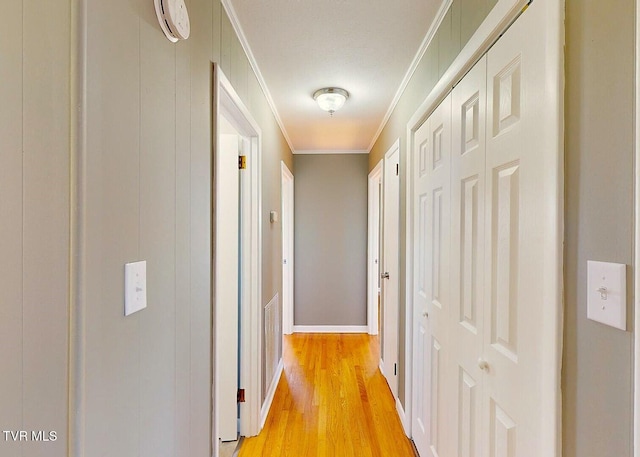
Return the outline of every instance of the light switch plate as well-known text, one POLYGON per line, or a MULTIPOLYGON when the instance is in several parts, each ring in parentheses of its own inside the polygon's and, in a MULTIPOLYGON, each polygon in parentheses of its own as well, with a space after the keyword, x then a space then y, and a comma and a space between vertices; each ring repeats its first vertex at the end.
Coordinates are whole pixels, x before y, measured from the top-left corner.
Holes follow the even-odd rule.
POLYGON ((587 296, 587 318, 622 330, 626 330, 626 264, 621 264, 593 261, 588 261, 587 296))
POLYGON ((146 261, 138 261, 140 262, 129 263, 125 264, 125 316, 128 316, 147 307, 146 278, 146 261))

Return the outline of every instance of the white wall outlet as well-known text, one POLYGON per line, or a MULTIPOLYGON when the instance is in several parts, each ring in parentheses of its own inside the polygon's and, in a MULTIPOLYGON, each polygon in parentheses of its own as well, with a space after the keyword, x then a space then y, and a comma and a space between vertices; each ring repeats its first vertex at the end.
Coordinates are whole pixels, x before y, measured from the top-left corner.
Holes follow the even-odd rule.
POLYGON ((125 264, 125 316, 128 316, 147 307, 146 278, 146 261, 138 261, 140 262, 129 263, 125 264))
POLYGON ((621 264, 593 261, 588 261, 587 284, 587 318, 622 330, 626 330, 626 264, 621 264))

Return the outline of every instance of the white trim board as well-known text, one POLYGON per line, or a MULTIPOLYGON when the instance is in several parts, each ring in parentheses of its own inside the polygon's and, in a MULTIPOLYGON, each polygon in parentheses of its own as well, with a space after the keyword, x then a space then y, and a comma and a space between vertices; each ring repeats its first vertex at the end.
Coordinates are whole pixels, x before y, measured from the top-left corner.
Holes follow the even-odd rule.
POLYGON ((399 398, 395 398, 396 402, 396 409, 406 435, 410 437, 409 432, 410 434, 410 425, 409 427, 410 420, 408 420, 407 415, 406 417, 405 411, 401 402, 399 398))
POLYGON ((261 409, 260 418, 260 429, 263 428, 269 413, 277 388, 279 381, 284 370, 283 360, 284 359, 280 358, 274 377, 271 382, 261 409))
POLYGON ((368 153, 372 150, 376 143, 405 91, 421 60, 426 52, 443 20, 451 7, 453 0, 443 0, 435 18, 423 40, 400 85, 398 88, 394 97, 368 148, 368 153))
POLYGON ((379 320, 378 309, 379 289, 380 253, 380 241, 381 237, 380 228, 380 219, 382 212, 382 206, 380 201, 381 193, 380 186, 382 182, 383 161, 382 158, 368 175, 368 219, 367 260, 368 269, 367 274, 368 279, 367 284, 367 315, 368 331, 370 335, 375 335, 379 333, 379 320), (373 262, 377 260, 377 264, 373 262))
MULTIPOLYGON (((475 64, 489 49, 520 14, 529 0, 499 0, 432 90, 415 112, 407 124, 406 133, 407 142, 405 143, 406 169, 411 170, 413 165, 411 159, 411 151, 413 147, 413 132, 418 129, 450 91, 475 64)), ((405 268, 405 324, 405 412, 407 417, 412 418, 413 357, 413 270, 413 221, 412 180, 410 172, 405 178, 406 184, 406 235, 405 268)), ((411 421, 409 421, 407 433, 411 436, 411 421)))
POLYGON ((356 326, 308 326, 294 325, 293 330, 294 333, 340 333, 344 334, 353 333, 368 333, 368 326, 364 325, 356 326))

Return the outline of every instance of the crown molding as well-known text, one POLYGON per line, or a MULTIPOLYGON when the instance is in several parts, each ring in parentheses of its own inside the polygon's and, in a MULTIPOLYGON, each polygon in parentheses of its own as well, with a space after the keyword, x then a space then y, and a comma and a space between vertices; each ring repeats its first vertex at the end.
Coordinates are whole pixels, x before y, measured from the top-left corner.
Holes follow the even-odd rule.
POLYGON ((397 91, 381 123, 368 148, 369 153, 373 148, 387 123, 405 91, 419 64, 427 50, 446 15, 451 7, 453 0, 443 0, 436 16, 422 42, 397 91))
POLYGON ((221 3, 229 18, 233 28, 239 40, 251 67, 254 72, 278 125, 292 153, 294 149, 291 140, 286 130, 267 85, 254 56, 236 13, 230 0, 221 0, 221 3))
POLYGON ((294 150, 292 154, 299 155, 321 155, 342 154, 368 154, 370 150, 323 150, 294 150))

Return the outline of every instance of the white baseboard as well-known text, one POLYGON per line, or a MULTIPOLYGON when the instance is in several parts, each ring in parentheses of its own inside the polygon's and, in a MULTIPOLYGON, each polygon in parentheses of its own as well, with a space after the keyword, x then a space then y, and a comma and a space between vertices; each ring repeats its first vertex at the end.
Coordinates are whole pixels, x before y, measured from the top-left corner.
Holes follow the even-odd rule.
POLYGON ((272 404, 279 381, 283 372, 283 360, 284 359, 280 358, 274 377, 271 382, 269 389, 268 389, 266 397, 261 409, 260 426, 261 431, 265 423, 272 404))
POLYGON ((399 399, 400 398, 396 398, 396 408, 404 430, 406 435, 410 437, 409 433, 409 429, 406 415, 403 407, 399 399))
POLYGON ((293 333, 368 333, 368 325, 356 326, 305 326, 293 325, 293 333))

